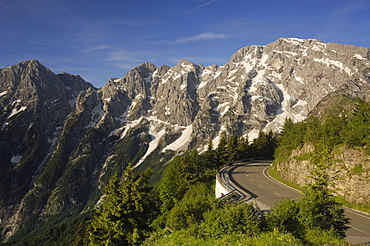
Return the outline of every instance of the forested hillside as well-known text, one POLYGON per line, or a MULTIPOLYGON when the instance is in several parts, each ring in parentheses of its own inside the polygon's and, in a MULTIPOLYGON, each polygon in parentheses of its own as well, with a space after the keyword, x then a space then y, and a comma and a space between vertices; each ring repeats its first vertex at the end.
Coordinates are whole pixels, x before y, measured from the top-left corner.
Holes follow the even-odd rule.
POLYGON ((240 203, 228 204, 214 197, 214 187, 217 168, 235 160, 263 156, 272 156, 278 140, 274 134, 260 132, 259 137, 251 144, 243 137, 223 135, 217 148, 213 149, 211 140, 207 151, 201 154, 194 150, 185 152, 183 156, 176 157, 168 166, 158 184, 153 187, 148 186, 151 173, 149 169, 135 176, 130 165, 121 177, 114 176, 104 190, 104 195, 94 214, 82 217, 49 229, 17 242, 9 243, 4 245, 164 245, 179 245, 185 243, 189 245, 300 245, 304 244, 319 245, 326 243, 333 245, 345 245, 344 236, 348 221, 344 216, 341 204, 334 200, 326 186, 319 182, 309 186, 303 198, 297 201, 285 200, 277 205, 272 213, 264 214, 251 204, 240 203))
POLYGON ((282 131, 279 141, 278 147, 275 153, 275 168, 283 179, 302 186, 313 181, 309 176, 321 170, 328 180, 331 189, 348 201, 352 203, 352 206, 369 211, 370 195, 369 191, 363 187, 370 187, 370 103, 338 95, 323 102, 320 106, 326 108, 326 111, 318 110, 322 114, 317 113, 302 122, 294 124, 291 120, 287 119, 282 131))
POLYGON ((305 143, 315 146, 315 154, 324 151, 328 152, 334 149, 334 147, 343 144, 349 148, 362 147, 370 155, 370 104, 361 100, 357 100, 342 96, 337 96, 341 98, 337 103, 343 105, 337 105, 332 108, 328 109, 322 115, 312 116, 306 120, 295 124, 288 118, 285 123, 276 153, 277 162, 282 161, 288 157, 293 149, 302 148, 305 143), (354 105, 348 109, 348 105, 354 105))

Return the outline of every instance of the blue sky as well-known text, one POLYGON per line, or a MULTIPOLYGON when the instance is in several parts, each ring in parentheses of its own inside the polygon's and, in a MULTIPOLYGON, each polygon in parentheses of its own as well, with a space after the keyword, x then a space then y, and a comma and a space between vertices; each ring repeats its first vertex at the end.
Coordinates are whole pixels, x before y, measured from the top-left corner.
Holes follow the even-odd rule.
POLYGON ((364 0, 251 0, 103 0, 0 0, 0 69, 27 60, 36 59, 56 73, 66 72, 81 76, 99 88, 103 86, 109 78, 121 78, 131 69, 148 60, 157 66, 164 64, 171 66, 176 65, 179 59, 186 59, 198 64, 208 65, 215 64, 222 65, 226 63, 231 55, 242 47, 250 45, 264 45, 282 37, 315 38, 325 42, 331 42, 370 47, 370 1, 364 0))

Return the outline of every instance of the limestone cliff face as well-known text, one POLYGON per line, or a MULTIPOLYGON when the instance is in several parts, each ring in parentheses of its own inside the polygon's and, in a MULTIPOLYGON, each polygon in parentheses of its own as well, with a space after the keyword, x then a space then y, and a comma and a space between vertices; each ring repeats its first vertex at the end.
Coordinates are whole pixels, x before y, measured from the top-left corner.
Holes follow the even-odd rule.
MULTIPOLYGON (((362 204, 370 203, 370 190, 367 188, 370 187, 370 156, 368 156, 360 149, 350 149, 342 147, 338 147, 331 152, 331 161, 330 166, 325 170, 329 175, 329 179, 331 184, 330 188, 338 195, 343 196, 347 201, 362 204)), ((305 145, 299 150, 293 150, 289 160, 275 165, 282 178, 289 181, 302 186, 308 183, 312 182, 310 171, 315 168, 311 163, 309 157, 313 152, 314 150, 313 146, 305 145)))
POLYGON ((158 176, 162 166, 175 155, 187 149, 197 148, 200 152, 205 149, 210 138, 217 147, 222 133, 248 136, 250 140, 258 136, 260 130, 278 132, 287 117, 296 122, 304 120, 323 98, 338 90, 349 96, 370 99, 370 50, 366 48, 323 42, 313 39, 282 38, 265 46, 249 46, 238 50, 223 66, 213 65, 206 67, 184 60, 172 67, 164 65, 159 67, 147 62, 131 70, 123 78, 112 78, 100 89, 95 88, 80 77, 68 74, 55 74, 37 61, 27 61, 0 70, 0 194, 0 227, 6 238, 19 231, 26 233, 35 226, 92 209, 101 196, 100 189, 114 173, 123 171, 130 161, 140 170, 150 166, 158 176))

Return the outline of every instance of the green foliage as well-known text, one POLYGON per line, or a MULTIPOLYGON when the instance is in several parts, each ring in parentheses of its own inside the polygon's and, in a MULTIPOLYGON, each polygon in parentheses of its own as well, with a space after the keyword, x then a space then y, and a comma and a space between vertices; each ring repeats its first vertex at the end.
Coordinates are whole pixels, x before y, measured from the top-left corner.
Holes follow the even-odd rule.
POLYGON ((276 230, 287 233, 288 232, 292 234, 297 237, 301 237, 303 232, 303 227, 300 223, 298 218, 299 210, 299 205, 296 201, 286 198, 275 205, 272 212, 268 214, 267 218, 268 228, 271 230, 276 230))
POLYGON ((154 237, 144 242, 143 246, 162 246, 164 245, 169 246, 182 245, 197 246, 201 245, 204 246, 232 246, 236 245, 251 246, 302 246, 302 243, 292 235, 278 232, 274 232, 262 233, 252 237, 246 234, 240 234, 234 233, 228 234, 224 234, 217 238, 207 237, 199 237, 194 235, 187 230, 182 230, 174 233, 162 233, 165 235, 158 235, 158 237, 154 237))
POLYGON ((184 182, 179 179, 182 179, 181 172, 181 166, 182 164, 181 157, 175 157, 175 158, 166 169, 162 178, 157 187, 159 191, 159 197, 162 203, 161 207, 161 211, 163 212, 167 211, 173 207, 175 203, 179 201, 185 191, 185 187, 179 186, 181 185, 177 185, 184 182))
POLYGON ((353 110, 346 109, 340 105, 329 110, 322 116, 320 118, 311 116, 305 121, 293 124, 292 120, 288 119, 286 121, 279 139, 278 146, 275 152, 275 156, 276 162, 286 161, 290 155, 293 149, 300 149, 303 145, 305 143, 315 146, 315 152, 320 158, 320 152, 324 150, 329 152, 335 148, 335 147, 343 144, 349 148, 358 147, 363 147, 366 153, 370 153, 370 104, 360 100, 358 100, 353 110))
POLYGON ((302 133, 306 131, 306 125, 302 123, 300 123, 294 124, 292 120, 289 118, 287 118, 284 124, 282 131, 278 140, 277 147, 274 155, 277 162, 279 162, 286 161, 290 155, 293 149, 302 147, 304 142, 302 137, 304 137, 302 133))
POLYGON ((344 214, 344 210, 341 203, 337 202, 335 198, 329 193, 327 189, 318 190, 316 186, 316 190, 310 189, 307 190, 305 195, 299 202, 299 211, 298 216, 300 224, 304 226, 304 228, 309 229, 315 229, 328 231, 332 231, 341 238, 345 238, 345 232, 348 228, 349 220, 344 214))
POLYGON ((202 162, 206 157, 198 155, 197 151, 193 150, 192 152, 186 151, 184 155, 180 157, 176 157, 169 165, 166 169, 162 178, 157 187, 159 197, 162 202, 161 209, 162 212, 168 211, 180 201, 190 186, 198 182, 202 182, 209 183, 214 180, 215 174, 215 170, 210 169, 202 162))
MULTIPOLYGON (((318 134, 314 133, 311 139, 315 139, 315 136, 321 136, 316 140, 314 153, 310 153, 310 157, 311 163, 316 167, 311 172, 312 183, 307 185, 304 191, 304 196, 298 200, 294 201, 287 199, 282 201, 275 206, 272 213, 267 217, 267 221, 270 228, 275 228, 280 231, 289 232, 307 243, 314 245, 322 245, 319 243, 325 241, 330 242, 338 242, 340 244, 345 236, 345 232, 348 228, 349 219, 344 215, 343 204, 339 202, 331 193, 328 187, 331 181, 326 170, 331 164, 331 153, 333 148, 339 141, 331 135, 330 131, 324 123, 323 126, 318 124, 316 129, 321 127, 327 132, 318 134), (317 239, 313 239, 313 232, 323 231, 317 239), (328 139, 322 141, 319 139, 323 136, 328 136, 328 139)), ((307 130, 311 128, 313 124, 317 124, 318 120, 311 120, 312 125, 308 124, 307 130)), ((317 130, 311 129, 311 133, 317 130)), ((337 136, 340 132, 335 131, 337 136)), ((289 127, 294 128, 294 124, 289 127)), ((280 143, 284 143, 285 140, 280 143)))
MULTIPOLYGON (((294 138, 303 139, 303 144, 307 144, 314 147, 314 151, 293 158, 299 161, 304 160, 310 160, 310 163, 314 165, 315 169, 311 171, 311 177, 314 181, 314 185, 309 188, 313 189, 327 187, 333 184, 333 180, 337 179, 339 176, 329 176, 327 170, 338 161, 344 161, 335 159, 334 155, 341 155, 344 148, 353 148, 363 150, 365 154, 370 155, 370 103, 359 100, 354 101, 353 99, 343 98, 348 104, 340 104, 330 107, 330 109, 316 117, 311 116, 305 121, 300 123, 294 124, 289 120, 285 123, 284 130, 279 139, 278 147, 275 152, 275 163, 286 161, 290 158, 292 149, 300 149, 303 145, 299 142, 294 142, 294 138)), ((358 163, 355 167, 348 172, 348 176, 355 175, 361 175, 368 170, 363 168, 362 164, 358 163)), ((351 204, 345 201, 341 201, 347 206, 368 211, 370 209, 364 204, 351 204)), ((336 207, 329 195, 325 194, 325 199, 324 203, 332 203, 331 207, 336 207)), ((325 217, 331 216, 330 212, 326 211, 325 217)), ((272 168, 270 171, 277 171, 272 168)))
MULTIPOLYGON (((286 199, 275 205, 273 212, 268 215, 267 219, 267 223, 270 229, 275 228, 281 231, 288 232, 303 240, 307 237, 311 240, 312 239, 309 233, 313 231, 324 231, 328 235, 334 236, 334 238, 341 239, 345 237, 345 232, 348 228, 349 220, 345 215, 341 203, 333 196, 331 194, 328 188, 328 184, 327 175, 323 169, 318 169, 313 173, 314 182, 306 187, 303 197, 296 201, 286 199)), ((325 158, 325 154, 321 160, 324 164, 325 158)), ((320 168, 320 163, 316 165, 320 168)))
POLYGON ((253 140, 253 142, 251 146, 254 157, 272 157, 274 153, 275 149, 277 145, 277 139, 275 135, 271 131, 267 133, 260 131, 258 136, 257 138, 253 140))
POLYGON ((341 206, 343 204, 338 203, 331 197, 321 193, 310 191, 297 201, 286 199, 276 204, 271 213, 267 217, 267 223, 270 230, 275 230, 287 233, 291 233, 296 237, 306 242, 314 243, 312 245, 321 245, 316 242, 323 242, 327 243, 331 241, 342 242, 345 236, 345 232, 349 227, 346 225, 350 222, 344 215, 344 211, 341 206), (317 232, 319 231, 322 233, 315 235, 318 239, 313 239, 313 232, 317 232))
POLYGON ((218 145, 216 153, 217 153, 217 158, 218 162, 224 164, 229 163, 229 153, 227 151, 227 138, 225 133, 223 132, 220 139, 219 145, 218 145))
POLYGON ((156 188, 159 194, 159 197, 162 203, 161 210, 163 213, 173 208, 182 198, 187 190, 193 185, 199 182, 210 184, 214 179, 216 171, 215 168, 231 163, 237 160, 255 157, 271 157, 276 146, 277 140, 276 136, 272 132, 266 133, 261 131, 252 144, 249 144, 247 138, 239 137, 235 134, 228 138, 224 132, 221 136, 220 142, 217 148, 213 151, 212 140, 209 141, 207 150, 203 155, 199 155, 195 149, 191 151, 186 151, 183 156, 177 157, 170 163, 164 172, 163 176, 156 188))
POLYGON ((355 166, 351 171, 352 174, 359 175, 363 173, 364 171, 362 164, 359 164, 355 166))
POLYGON ((171 209, 166 217, 166 225, 172 230, 179 230, 183 229, 188 228, 197 224, 204 220, 203 215, 206 212, 212 209, 212 206, 215 201, 214 197, 214 191, 209 188, 210 187, 203 183, 199 183, 192 186, 185 194, 178 204, 177 204, 171 209))
MULTIPOLYGON (((358 100, 353 110, 347 109, 341 106, 336 106, 332 109, 328 110, 320 118, 311 116, 305 121, 295 124, 289 119, 286 120, 274 155, 276 163, 287 161, 292 152, 293 149, 300 149, 305 143, 314 146, 315 150, 315 155, 309 158, 315 162, 315 159, 320 159, 322 150, 330 152, 338 146, 344 145, 350 148, 356 147, 360 147, 364 149, 366 153, 370 155, 370 104, 360 100, 358 100)), ((308 156, 302 156, 302 158, 308 158, 308 156)))
POLYGON ((358 146, 363 146, 369 143, 370 127, 370 103, 366 103, 359 100, 356 106, 353 111, 353 114, 348 118, 349 123, 346 130, 345 135, 345 142, 349 147, 358 146))
POLYGON ((213 149, 213 144, 211 138, 208 143, 207 149, 203 156, 204 156, 203 164, 207 167, 211 169, 214 169, 218 167, 217 156, 216 157, 217 152, 213 149))
POLYGON ((220 166, 227 164, 230 164, 237 160, 259 157, 272 157, 274 153, 275 149, 277 145, 277 136, 271 131, 267 133, 260 131, 258 137, 249 145, 248 138, 240 137, 235 134, 229 137, 228 138, 224 132, 222 135, 218 146, 215 151, 217 164, 220 166))
POLYGON ((216 171, 214 168, 225 163, 229 163, 241 158, 247 158, 269 152, 271 154, 276 142, 276 137, 271 133, 266 134, 261 132, 258 139, 250 145, 246 138, 235 135, 228 137, 223 133, 218 148, 213 150, 212 141, 209 141, 207 152, 200 156, 196 150, 191 151, 186 151, 183 156, 175 158, 166 169, 159 184, 157 185, 156 190, 162 203, 161 208, 162 214, 154 220, 152 227, 158 231, 155 237, 160 238, 163 236, 160 232, 165 228, 175 231, 180 231, 185 230, 193 235, 204 237, 220 237, 226 233, 244 233, 250 235, 258 235, 264 226, 264 216, 251 204, 242 204, 234 205, 222 204, 214 198, 214 187, 211 191, 208 187, 213 187, 216 171), (262 149, 267 146, 268 151, 262 149))
POLYGON ((294 159, 298 161, 309 160, 312 158, 313 154, 311 153, 305 153, 299 156, 295 156, 294 159))
POLYGON ((147 184, 152 171, 148 170, 135 177, 132 174, 132 167, 129 165, 121 179, 116 176, 113 176, 104 191, 104 195, 102 203, 96 210, 98 214, 94 219, 88 231, 89 235, 90 245, 138 245, 144 238, 149 229, 149 224, 155 215, 155 207, 153 208, 154 200, 148 189, 147 184))
POLYGON ((263 218, 262 214, 255 208, 253 204, 242 203, 235 205, 231 205, 227 204, 221 207, 222 208, 217 208, 207 212, 204 214, 205 220, 202 226, 205 235, 209 237, 219 237, 225 234, 245 234, 250 236, 257 235, 261 230, 263 218))
POLYGON ((303 239, 306 243, 307 245, 318 246, 326 245, 335 246, 342 246, 347 245, 349 246, 353 244, 348 243, 342 238, 338 237, 335 231, 329 230, 323 230, 315 228, 316 229, 311 229, 307 230, 305 234, 303 239))
POLYGON ((88 214, 84 214, 74 218, 71 218, 56 225, 49 227, 46 229, 32 235, 27 236, 22 239, 2 244, 5 246, 21 246, 25 245, 30 246, 54 246, 61 245, 59 246, 70 245, 76 245, 74 246, 83 245, 87 244, 76 244, 72 243, 77 239, 77 234, 76 232, 80 233, 79 228, 82 227, 82 231, 84 231, 86 226, 89 222, 92 216, 89 212, 88 214))

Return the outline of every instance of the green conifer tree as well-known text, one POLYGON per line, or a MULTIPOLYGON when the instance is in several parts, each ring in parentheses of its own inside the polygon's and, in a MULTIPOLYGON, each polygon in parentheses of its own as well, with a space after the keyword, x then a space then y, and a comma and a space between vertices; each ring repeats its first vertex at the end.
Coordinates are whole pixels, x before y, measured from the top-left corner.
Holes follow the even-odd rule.
POLYGON ((206 152, 204 154, 205 160, 204 158, 204 163, 207 168, 217 168, 218 165, 216 157, 215 150, 213 148, 213 144, 212 139, 209 139, 208 144, 208 146, 206 152))
POLYGON ((221 166, 228 163, 229 155, 228 157, 227 148, 227 138, 225 133, 224 131, 221 135, 220 141, 218 146, 216 150, 217 154, 217 158, 219 163, 219 166, 221 166))
POLYGON ((88 230, 89 238, 89 245, 138 245, 143 239, 145 234, 149 228, 150 221, 153 216, 153 200, 148 189, 148 181, 151 175, 152 171, 148 169, 140 174, 136 177, 133 176, 131 164, 125 171, 121 179, 114 175, 105 189, 102 204, 96 208, 97 213, 88 230))
POLYGON ((238 152, 238 150, 239 138, 237 134, 234 134, 229 138, 226 150, 228 158, 227 161, 227 163, 231 163, 238 159, 239 159, 238 152))

